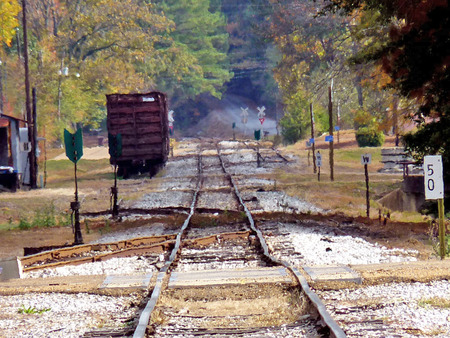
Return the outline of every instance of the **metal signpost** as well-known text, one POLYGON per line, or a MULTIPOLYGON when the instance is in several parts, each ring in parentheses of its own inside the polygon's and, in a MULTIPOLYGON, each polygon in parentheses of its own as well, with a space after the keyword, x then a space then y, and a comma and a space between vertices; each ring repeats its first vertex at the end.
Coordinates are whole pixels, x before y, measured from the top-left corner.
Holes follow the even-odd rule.
POLYGON ((428 200, 438 200, 439 228, 440 258, 444 260, 446 252, 444 214, 444 190, 443 173, 442 156, 440 155, 424 156, 424 163, 423 167, 424 171, 425 199, 428 200))
POLYGON ((117 217, 119 212, 118 211, 118 207, 117 202, 118 198, 117 177, 117 158, 122 155, 122 134, 113 135, 108 132, 108 138, 109 154, 113 162, 114 170, 114 185, 111 189, 111 195, 110 202, 111 210, 113 218, 117 217))
POLYGON ((68 131, 64 128, 64 140, 66 151, 66 156, 74 163, 75 185, 75 201, 70 203, 72 204, 70 206, 72 211, 72 215, 75 215, 75 221, 73 225, 74 233, 74 245, 83 244, 83 240, 80 226, 79 215, 80 204, 78 198, 77 170, 77 163, 83 155, 82 131, 83 130, 79 129, 73 134, 68 131))
POLYGON ((366 213, 367 217, 370 217, 370 201, 369 184, 368 165, 371 164, 372 155, 370 154, 364 154, 362 155, 361 156, 361 164, 364 165, 365 174, 366 190, 366 213))
POLYGON ((258 117, 261 124, 261 138, 264 138, 263 124, 265 120, 265 114, 264 112, 266 108, 264 107, 266 106, 261 106, 263 107, 257 107, 258 113, 258 117))
POLYGON ((317 153, 315 155, 316 160, 316 164, 318 168, 318 181, 320 181, 320 169, 322 165, 322 156, 318 150, 317 153))

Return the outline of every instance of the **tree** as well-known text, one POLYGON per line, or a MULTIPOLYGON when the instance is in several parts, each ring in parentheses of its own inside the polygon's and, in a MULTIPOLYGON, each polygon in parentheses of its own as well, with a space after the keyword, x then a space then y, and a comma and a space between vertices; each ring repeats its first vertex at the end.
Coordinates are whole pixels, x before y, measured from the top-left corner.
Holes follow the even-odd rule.
POLYGON ((12 40, 15 36, 16 32, 15 28, 19 27, 19 23, 17 17, 18 13, 22 10, 17 0, 2 0, 0 3, 0 42, 10 46, 12 40))
POLYGON ((168 92, 175 107, 187 99, 193 99, 201 93, 209 93, 217 98, 221 97, 224 83, 232 77, 229 68, 228 58, 226 53, 228 49, 228 35, 225 29, 226 22, 222 13, 216 10, 210 11, 210 0, 191 1, 187 0, 165 0, 160 2, 159 7, 167 17, 175 23, 175 28, 169 35, 171 40, 167 40, 160 49, 164 58, 170 59, 169 66, 160 73, 159 87, 168 92))
POLYGON ((382 65, 384 70, 392 79, 390 86, 398 90, 400 94, 407 98, 416 100, 419 107, 411 117, 418 125, 418 131, 405 136, 406 148, 420 160, 424 155, 439 153, 443 155, 446 182, 450 182, 450 145, 447 140, 450 133, 449 115, 450 111, 450 29, 450 9, 448 0, 430 0, 426 1, 414 0, 410 1, 398 0, 391 1, 383 0, 332 0, 331 5, 327 8, 333 10, 341 8, 347 13, 356 10, 377 10, 380 14, 379 21, 390 23, 390 33, 384 44, 375 50, 366 53, 366 59, 376 60, 382 65))

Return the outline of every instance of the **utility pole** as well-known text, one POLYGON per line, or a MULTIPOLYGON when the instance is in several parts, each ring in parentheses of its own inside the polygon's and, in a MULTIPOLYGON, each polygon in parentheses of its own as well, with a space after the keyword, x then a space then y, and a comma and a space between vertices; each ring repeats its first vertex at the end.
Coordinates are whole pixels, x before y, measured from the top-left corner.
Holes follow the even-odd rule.
POLYGON ((330 174, 330 180, 334 182, 334 160, 333 129, 333 117, 332 110, 333 112, 332 96, 332 92, 333 80, 328 88, 328 97, 329 101, 328 105, 329 119, 329 134, 330 138, 329 143, 329 154, 330 174))
POLYGON ((311 145, 312 149, 313 159, 313 172, 316 173, 317 171, 316 161, 315 150, 315 139, 314 141, 315 133, 315 125, 313 109, 313 105, 314 104, 310 103, 310 110, 311 128, 311 139, 313 139, 313 141, 311 145))
POLYGON ((25 80, 26 102, 26 108, 28 128, 28 138, 31 143, 31 151, 29 152, 30 176, 30 185, 33 190, 37 188, 36 180, 37 182, 36 157, 36 141, 34 137, 34 131, 35 125, 32 116, 31 104, 30 87, 29 75, 28 54, 28 47, 27 26, 26 11, 27 13, 26 4, 26 0, 22 0, 23 18, 23 27, 24 49, 25 80))

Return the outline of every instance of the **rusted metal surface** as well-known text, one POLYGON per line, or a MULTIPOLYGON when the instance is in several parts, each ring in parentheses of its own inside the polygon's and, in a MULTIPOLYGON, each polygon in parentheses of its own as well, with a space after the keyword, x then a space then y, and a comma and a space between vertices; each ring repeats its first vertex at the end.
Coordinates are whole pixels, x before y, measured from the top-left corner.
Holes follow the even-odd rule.
POLYGON ((155 165, 159 164, 163 164, 167 161, 169 150, 168 115, 167 101, 166 94, 159 92, 152 92, 143 94, 114 94, 106 95, 107 99, 107 124, 108 132, 113 135, 122 134, 122 155, 116 159, 119 167, 127 167, 132 166, 134 162, 140 161, 142 163, 155 165))
MULTIPOLYGON (((33 265, 40 264, 51 261, 58 261, 57 265, 72 264, 81 264, 92 260, 96 257, 102 257, 106 255, 95 255, 96 252, 112 251, 109 255, 113 255, 115 251, 124 251, 128 250, 131 253, 133 249, 138 250, 145 247, 150 248, 159 244, 166 243, 170 243, 175 239, 176 235, 164 235, 160 236, 144 237, 110 243, 94 244, 90 244, 71 247, 48 251, 33 255, 20 258, 21 263, 25 267, 24 272, 33 265), (92 257, 82 258, 84 259, 76 259, 77 257, 88 254, 92 257), (61 260, 70 260, 70 262, 65 262, 61 260)), ((43 264, 35 268, 44 268, 43 264)))
POLYGON ((153 253, 157 254, 164 253, 170 249, 173 245, 175 241, 171 240, 156 244, 136 247, 137 248, 126 248, 118 251, 114 251, 95 255, 90 257, 78 258, 63 261, 59 261, 51 263, 42 263, 42 264, 25 267, 23 270, 25 272, 29 272, 29 271, 47 268, 54 268, 59 266, 70 265, 78 265, 91 262, 104 261, 112 258, 125 257, 133 257, 137 255, 141 255, 153 253))

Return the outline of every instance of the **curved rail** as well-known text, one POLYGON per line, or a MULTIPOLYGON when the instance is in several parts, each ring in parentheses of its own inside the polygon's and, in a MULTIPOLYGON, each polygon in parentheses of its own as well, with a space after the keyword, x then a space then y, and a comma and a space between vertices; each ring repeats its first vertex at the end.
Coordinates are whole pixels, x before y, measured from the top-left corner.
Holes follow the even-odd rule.
MULTIPOLYGON (((267 244, 260 230, 256 227, 252 216, 249 210, 245 204, 231 175, 227 172, 217 143, 215 143, 222 170, 232 185, 235 196, 244 210, 252 231, 257 237, 263 252, 263 256, 270 262, 275 265, 282 265, 292 272, 295 276, 299 284, 317 311, 324 324, 329 330, 329 336, 341 338, 346 337, 345 333, 333 319, 327 311, 324 305, 316 294, 311 291, 306 280, 296 268, 290 266, 287 262, 278 260, 270 254, 267 244)), ((158 273, 156 283, 149 300, 146 306, 142 312, 137 326, 133 336, 135 338, 144 338, 151 315, 155 307, 162 290, 162 286, 168 275, 169 268, 175 260, 180 250, 181 240, 184 233, 189 224, 191 218, 194 214, 198 196, 203 180, 203 176, 201 162, 201 155, 199 155, 198 165, 199 177, 190 210, 190 212, 182 227, 177 235, 175 245, 168 260, 158 273)))
POLYGON ((157 276, 157 280, 149 301, 140 316, 138 324, 134 333, 133 338, 140 338, 144 337, 150 318, 151 314, 155 307, 161 293, 163 283, 167 275, 168 270, 173 263, 180 249, 181 241, 184 232, 188 226, 191 218, 194 214, 197 201, 197 197, 201 186, 203 177, 201 163, 201 155, 199 155, 198 164, 199 176, 190 209, 190 213, 184 222, 182 227, 177 235, 175 245, 168 260, 160 270, 157 276))
POLYGON ((256 234, 263 251, 263 255, 270 261, 277 265, 282 265, 293 273, 305 293, 308 297, 326 326, 329 328, 331 337, 343 338, 347 336, 345 333, 327 311, 325 306, 318 296, 311 290, 305 278, 295 267, 291 267, 289 263, 277 259, 270 254, 267 244, 260 230, 256 227, 252 216, 249 210, 245 204, 231 175, 227 173, 226 169, 221 156, 219 148, 217 148, 223 172, 227 175, 234 188, 234 192, 240 203, 243 207, 252 230, 256 234))

